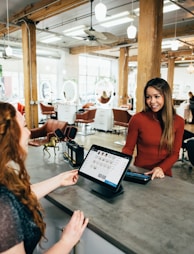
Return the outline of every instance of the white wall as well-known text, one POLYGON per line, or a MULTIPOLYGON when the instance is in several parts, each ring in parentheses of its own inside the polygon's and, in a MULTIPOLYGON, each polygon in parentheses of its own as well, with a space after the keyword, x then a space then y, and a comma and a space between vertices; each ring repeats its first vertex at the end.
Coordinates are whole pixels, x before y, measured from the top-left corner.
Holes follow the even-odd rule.
MULTIPOLYGON (((174 73, 174 79, 173 94, 173 98, 176 99, 188 99, 188 92, 190 91, 194 92, 194 74, 189 74, 187 71, 187 67, 176 67, 174 73)), ((167 75, 168 69, 166 68, 162 68, 161 71, 161 77, 165 79, 167 79, 167 75)))

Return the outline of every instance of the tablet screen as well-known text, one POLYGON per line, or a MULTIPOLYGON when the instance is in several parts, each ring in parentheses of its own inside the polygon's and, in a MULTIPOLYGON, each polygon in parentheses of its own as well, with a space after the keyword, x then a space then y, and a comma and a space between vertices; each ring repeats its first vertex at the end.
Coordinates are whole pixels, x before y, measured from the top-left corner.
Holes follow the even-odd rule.
POLYGON ((127 170, 131 160, 131 156, 122 153, 117 151, 96 145, 92 145, 92 146, 89 151, 79 170, 79 174, 93 181, 103 185, 112 190, 115 191, 117 190, 127 170))

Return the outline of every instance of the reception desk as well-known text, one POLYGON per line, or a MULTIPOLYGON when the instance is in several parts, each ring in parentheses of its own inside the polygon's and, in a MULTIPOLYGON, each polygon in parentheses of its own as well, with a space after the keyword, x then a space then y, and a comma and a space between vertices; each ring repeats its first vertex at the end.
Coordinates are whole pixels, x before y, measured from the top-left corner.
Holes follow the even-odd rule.
POLYGON ((145 185, 123 181, 124 193, 112 199, 105 199, 92 192, 92 182, 80 176, 77 185, 68 187, 60 188, 50 194, 45 198, 64 211, 64 214, 71 215, 74 210, 81 209, 90 220, 86 231, 77 247, 76 253, 87 254, 106 254, 138 253, 141 254, 162 254, 166 253, 170 254, 187 253, 185 254, 193 253, 194 247, 194 189, 192 184, 175 178, 166 177, 163 179, 156 179, 145 185))

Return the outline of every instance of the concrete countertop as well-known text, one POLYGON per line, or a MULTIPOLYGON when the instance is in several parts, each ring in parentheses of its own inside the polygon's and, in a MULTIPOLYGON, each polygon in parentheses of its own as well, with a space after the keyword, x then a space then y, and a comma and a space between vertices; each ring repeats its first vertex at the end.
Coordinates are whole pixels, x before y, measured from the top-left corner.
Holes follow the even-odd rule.
POLYGON ((77 185, 68 187, 61 188, 49 194, 46 198, 69 214, 78 209, 83 210, 85 214, 90 220, 88 227, 102 237, 126 253, 151 254, 162 254, 166 253, 171 254, 185 253, 186 254, 193 253, 194 247, 194 190, 193 185, 184 181, 174 178, 166 177, 163 179, 156 179, 145 185, 123 181, 124 193, 112 199, 107 200, 100 197, 91 191, 92 187, 92 182, 80 176, 77 185))

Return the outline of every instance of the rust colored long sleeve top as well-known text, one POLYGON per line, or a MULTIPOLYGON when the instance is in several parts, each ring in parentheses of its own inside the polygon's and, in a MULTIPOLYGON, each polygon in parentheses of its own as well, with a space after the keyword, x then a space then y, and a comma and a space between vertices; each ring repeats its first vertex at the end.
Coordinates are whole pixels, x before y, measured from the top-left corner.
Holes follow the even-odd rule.
POLYGON ((140 167, 151 170, 155 167, 161 167, 164 173, 169 176, 172 176, 171 168, 177 160, 179 156, 179 152, 181 147, 184 129, 184 119, 178 115, 175 115, 174 120, 174 142, 172 155, 167 153, 169 152, 165 149, 159 149, 160 142, 162 131, 159 121, 153 117, 153 112, 140 112, 136 114, 130 119, 128 129, 128 133, 125 146, 123 147, 122 152, 133 156, 134 149, 136 145, 137 153, 135 158, 134 165, 140 167))

